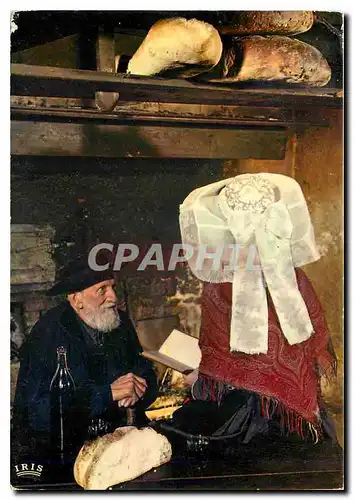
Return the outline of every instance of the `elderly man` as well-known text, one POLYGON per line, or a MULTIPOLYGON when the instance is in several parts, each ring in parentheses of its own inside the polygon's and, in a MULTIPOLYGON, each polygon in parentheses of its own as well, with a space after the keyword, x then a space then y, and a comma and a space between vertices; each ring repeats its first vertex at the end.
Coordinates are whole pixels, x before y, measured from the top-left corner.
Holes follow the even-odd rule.
POLYGON ((76 386, 75 397, 75 416, 72 423, 77 429, 77 438, 86 439, 88 425, 104 424, 105 430, 111 430, 126 422, 126 408, 134 408, 138 425, 145 417, 144 410, 156 398, 157 392, 156 376, 151 363, 140 355, 142 350, 132 323, 126 312, 118 310, 114 288, 115 282, 112 271, 97 272, 92 270, 84 258, 70 264, 63 274, 62 280, 49 291, 50 295, 65 295, 68 299, 49 311, 36 323, 21 350, 21 362, 14 404, 14 418, 16 426, 20 425, 22 430, 34 431, 36 435, 46 435, 50 429, 50 399, 49 386, 57 366, 56 351, 58 346, 66 347, 68 365, 76 386))

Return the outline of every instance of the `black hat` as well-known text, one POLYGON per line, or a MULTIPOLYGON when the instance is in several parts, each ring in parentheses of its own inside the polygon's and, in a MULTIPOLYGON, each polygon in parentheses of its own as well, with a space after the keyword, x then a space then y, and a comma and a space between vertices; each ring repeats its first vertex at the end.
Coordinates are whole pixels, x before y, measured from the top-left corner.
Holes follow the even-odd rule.
MULTIPOLYGON (((97 283, 107 280, 114 279, 114 273, 110 262, 108 269, 101 271, 94 271, 89 265, 88 260, 88 256, 80 256, 72 261, 66 266, 59 271, 58 281, 52 288, 47 291, 47 296, 53 296, 61 294, 67 294, 81 291, 97 283)), ((99 265, 102 265, 108 261, 104 262, 100 262, 99 265)))

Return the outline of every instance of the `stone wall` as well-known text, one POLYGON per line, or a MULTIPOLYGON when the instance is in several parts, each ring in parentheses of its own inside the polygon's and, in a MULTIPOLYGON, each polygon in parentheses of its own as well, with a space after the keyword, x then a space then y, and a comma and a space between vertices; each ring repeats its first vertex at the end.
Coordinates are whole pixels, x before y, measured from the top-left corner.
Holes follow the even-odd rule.
MULTIPOLYGON (((192 189, 220 179, 223 164, 219 161, 179 160, 120 160, 88 158, 32 157, 12 157, 11 213, 13 224, 35 224, 40 226, 51 225, 56 231, 56 239, 70 231, 71 218, 79 198, 85 198, 91 235, 94 240, 115 243, 133 243, 147 248, 153 242, 160 242, 166 248, 171 248, 173 243, 181 243, 178 220, 179 206, 192 189)), ((124 280, 129 299, 129 308, 143 345, 148 348, 158 348, 174 327, 180 328, 194 336, 198 336, 200 317, 198 299, 202 286, 190 276, 187 268, 171 273, 156 272, 150 267, 144 272, 133 272, 124 280)), ((34 304, 35 300, 43 300, 42 296, 31 299, 25 310, 29 328, 47 307, 43 303, 40 310, 34 304)), ((121 307, 126 308, 122 284, 118 282, 118 291, 121 307)))
POLYGON ((296 153, 295 176, 302 188, 306 198, 315 229, 316 239, 322 258, 317 262, 307 267, 306 272, 312 281, 324 309, 338 361, 338 373, 337 380, 325 383, 323 388, 327 399, 332 405, 335 411, 342 413, 343 409, 344 374, 344 320, 343 316, 344 300, 344 184, 343 157, 344 153, 343 142, 343 123, 341 110, 327 110, 326 115, 330 122, 330 126, 325 128, 309 129, 298 135, 296 153))

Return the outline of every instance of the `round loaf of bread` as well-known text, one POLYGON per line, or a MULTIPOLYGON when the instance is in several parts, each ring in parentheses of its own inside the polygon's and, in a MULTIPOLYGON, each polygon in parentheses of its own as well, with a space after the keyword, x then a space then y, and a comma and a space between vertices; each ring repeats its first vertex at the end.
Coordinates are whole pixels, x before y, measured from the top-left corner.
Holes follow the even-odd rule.
POLYGON ((273 82, 295 84, 301 84, 316 87, 326 86, 331 77, 331 70, 326 60, 316 48, 306 43, 296 39, 282 36, 256 36, 235 39, 233 45, 225 51, 219 66, 220 70, 213 75, 205 75, 205 79, 211 82, 223 83, 240 82, 273 82))
POLYGON ((312 27, 314 20, 313 11, 241 11, 237 13, 226 13, 226 19, 218 28, 219 32, 223 34, 241 35, 258 34, 271 34, 294 35, 308 31, 312 27))
POLYGON ((155 467, 159 466, 169 461, 172 455, 172 448, 166 437, 149 428, 138 429, 132 425, 116 429, 113 433, 102 436, 93 441, 86 442, 81 449, 74 464, 74 475, 76 482, 86 490, 104 490, 110 487, 135 478, 155 467))
POLYGON ((219 62, 222 52, 222 43, 219 33, 212 25, 196 19, 174 18, 159 20, 151 28, 140 46, 128 63, 127 72, 134 75, 142 75, 149 76, 172 71, 175 76, 184 77, 191 77, 209 70, 219 62))

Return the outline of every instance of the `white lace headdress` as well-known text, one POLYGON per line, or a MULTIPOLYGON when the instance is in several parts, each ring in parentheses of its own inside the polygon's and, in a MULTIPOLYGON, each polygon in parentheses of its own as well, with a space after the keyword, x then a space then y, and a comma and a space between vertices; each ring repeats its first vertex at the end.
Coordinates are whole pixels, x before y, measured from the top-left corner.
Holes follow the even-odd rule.
POLYGON ((316 261, 320 258, 315 242, 313 229, 305 199, 298 183, 290 177, 278 174, 244 174, 199 188, 191 192, 180 207, 180 227, 183 244, 193 248, 193 253, 187 251, 188 263, 195 276, 204 281, 216 283, 229 282, 233 284, 230 335, 230 350, 253 354, 266 353, 268 349, 268 312, 265 286, 267 286, 273 301, 283 333, 291 345, 305 341, 311 336, 313 329, 305 303, 298 289, 294 268, 316 261))

